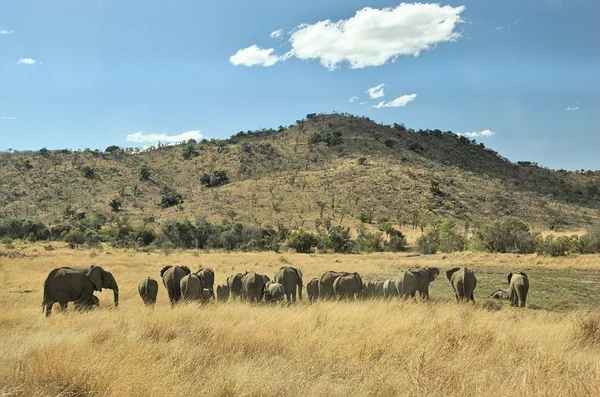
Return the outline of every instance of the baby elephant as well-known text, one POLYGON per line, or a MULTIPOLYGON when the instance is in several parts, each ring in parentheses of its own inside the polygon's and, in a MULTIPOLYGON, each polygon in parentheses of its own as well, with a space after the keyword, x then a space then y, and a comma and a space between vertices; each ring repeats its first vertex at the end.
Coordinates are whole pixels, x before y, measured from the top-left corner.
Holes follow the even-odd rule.
POLYGON ((283 285, 279 283, 268 281, 265 286, 264 298, 266 302, 278 302, 282 301, 285 295, 283 285))
POLYGON ((511 306, 525 307, 529 286, 528 276, 522 272, 517 273, 513 275, 512 272, 508 274, 509 292, 509 298, 511 306))
POLYGON ((221 284, 219 285, 218 285, 216 290, 217 294, 217 300, 220 302, 225 302, 229 299, 230 291, 229 286, 226 284, 221 284))
POLYGON ((138 291, 145 305, 149 306, 153 306, 156 302, 157 295, 158 291, 158 282, 150 277, 148 277, 140 282, 138 286, 138 291))

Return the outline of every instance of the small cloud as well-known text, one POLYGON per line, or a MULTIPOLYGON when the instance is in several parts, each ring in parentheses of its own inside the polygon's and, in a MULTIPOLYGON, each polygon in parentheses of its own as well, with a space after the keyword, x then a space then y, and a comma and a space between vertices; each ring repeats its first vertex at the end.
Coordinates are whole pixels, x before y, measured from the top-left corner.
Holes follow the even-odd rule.
POLYGON ((377 105, 373 106, 374 108, 395 107, 402 107, 406 106, 409 102, 413 101, 417 96, 416 94, 411 94, 409 95, 404 95, 395 99, 391 101, 386 102, 384 101, 379 102, 377 105))
POLYGON ((493 29, 497 31, 504 29, 503 28, 502 26, 498 26, 493 29))
POLYGON ((362 101, 364 102, 359 102, 359 104, 363 105, 367 103, 366 101, 362 101))
POLYGON ((271 31, 270 37, 273 38, 280 38, 282 35, 283 34, 283 30, 281 29, 279 29, 272 32, 271 31))
POLYGON ((489 137, 494 136, 495 134, 496 133, 488 129, 477 132, 473 132, 459 133, 457 135, 465 136, 470 138, 489 137))
POLYGON ((237 51, 229 60, 235 66, 241 65, 248 66, 260 65, 265 67, 272 66, 280 60, 280 56, 272 55, 274 48, 264 49, 254 45, 251 46, 237 51))
POLYGON ((369 88, 366 92, 369 94, 370 98, 374 99, 379 98, 384 96, 384 83, 382 83, 374 87, 369 88))
POLYGON ((349 98, 348 102, 352 103, 354 102, 359 98, 356 96, 351 96, 353 97, 349 98))
POLYGON ((0 35, 9 35, 15 32, 13 31, 15 30, 9 30, 11 31, 4 29, 0 29, 0 35))
POLYGON ((141 132, 137 132, 126 136, 126 140, 132 142, 144 143, 148 142, 152 143, 156 142, 167 143, 176 143, 186 141, 190 139, 200 140, 204 137, 198 129, 193 131, 188 131, 177 135, 157 134, 144 134, 141 132))
POLYGON ((31 58, 25 58, 21 57, 19 61, 16 63, 21 64, 32 65, 38 63, 38 61, 31 58))
POLYGON ((570 107, 570 106, 566 108, 565 111, 578 111, 579 109, 579 107, 578 106, 572 107, 570 107))
POLYGON ((17 118, 10 116, 9 116, 2 117, 2 120, 14 120, 17 118))

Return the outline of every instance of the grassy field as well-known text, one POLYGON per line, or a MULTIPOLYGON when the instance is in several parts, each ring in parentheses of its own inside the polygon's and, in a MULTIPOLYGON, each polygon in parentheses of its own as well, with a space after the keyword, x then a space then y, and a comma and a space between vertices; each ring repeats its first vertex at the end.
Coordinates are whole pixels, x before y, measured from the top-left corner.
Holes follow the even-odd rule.
POLYGON ((0 395, 13 396, 176 396, 180 395, 249 396, 365 395, 370 396, 420 395, 599 395, 600 385, 600 255, 553 258, 530 255, 496 255, 467 253, 424 256, 385 253, 365 255, 304 255, 285 253, 202 253, 194 252, 152 253, 107 249, 99 251, 69 250, 53 242, 57 250, 45 251, 42 245, 28 244, 2 250, 0 269, 0 395), (137 293, 137 282, 148 275, 159 280, 159 269, 168 264, 185 264, 192 268, 213 267, 219 284, 234 271, 255 270, 272 276, 281 265, 301 267, 306 281, 328 270, 360 271, 364 280, 386 279, 413 265, 438 266, 443 274, 430 286, 431 302, 377 301, 299 303, 291 307, 234 303, 169 307, 165 290, 161 285, 155 310, 145 308, 137 293), (62 312, 55 307, 52 317, 46 320, 41 313, 42 284, 49 271, 57 266, 83 266, 100 265, 114 274, 120 286, 120 309, 112 309, 112 291, 99 293, 101 308, 88 313, 62 312), (507 303, 485 298, 496 288, 506 288, 506 273, 521 270, 529 274, 531 286, 527 309, 509 308, 507 303), (452 288, 442 272, 458 264, 475 268, 477 277, 476 304, 458 305, 454 301, 452 288))

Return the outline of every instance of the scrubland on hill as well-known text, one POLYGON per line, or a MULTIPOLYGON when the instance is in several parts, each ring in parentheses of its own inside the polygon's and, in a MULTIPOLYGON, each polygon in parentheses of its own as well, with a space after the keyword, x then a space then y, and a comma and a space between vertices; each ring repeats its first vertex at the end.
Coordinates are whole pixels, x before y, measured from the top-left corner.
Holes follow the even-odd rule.
POLYGON ((206 395, 213 396, 266 395, 312 396, 480 395, 596 395, 600 393, 600 311, 600 255, 581 255, 556 258, 534 255, 489 254, 468 252, 420 256, 409 253, 379 253, 358 255, 274 253, 238 253, 194 251, 142 252, 105 247, 99 250, 73 250, 54 242, 55 250, 46 251, 43 244, 18 244, 11 255, 0 257, 0 391, 6 396, 131 396, 148 395, 159 396, 206 395), (162 283, 155 309, 146 309, 137 293, 137 283, 147 275, 159 280, 159 269, 172 264, 214 268, 217 284, 236 271, 255 270, 272 276, 279 267, 289 265, 302 268, 305 282, 327 270, 359 271, 365 281, 391 277, 410 266, 438 266, 443 272, 431 285, 429 302, 371 300, 309 303, 305 300, 291 306, 236 302, 170 307, 162 283), (114 310, 109 292, 98 293, 102 307, 85 313, 56 310, 48 320, 41 314, 42 285, 50 269, 60 266, 84 267, 98 264, 113 273, 120 286, 120 307, 114 310), (495 288, 506 288, 506 273, 524 270, 532 281, 527 309, 510 308, 507 302, 485 298, 495 288), (475 294, 476 304, 457 304, 444 271, 459 264, 474 268, 479 281, 475 294))

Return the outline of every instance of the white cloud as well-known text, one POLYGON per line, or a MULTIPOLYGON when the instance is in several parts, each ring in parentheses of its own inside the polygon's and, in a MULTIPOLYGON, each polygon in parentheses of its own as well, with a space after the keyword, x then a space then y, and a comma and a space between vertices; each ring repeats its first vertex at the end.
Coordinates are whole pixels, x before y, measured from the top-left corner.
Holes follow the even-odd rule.
POLYGON ((473 132, 459 133, 456 135, 460 135, 465 136, 470 138, 489 137, 490 137, 496 134, 495 133, 488 129, 477 132, 473 132))
POLYGON ((2 120, 14 120, 17 118, 10 116, 9 116, 2 117, 2 120))
POLYGON ((570 106, 566 108, 565 111, 578 111, 579 109, 579 107, 578 106, 572 107, 570 107, 570 106))
POLYGON ((456 41, 461 35, 454 28, 463 21, 459 15, 465 10, 464 6, 454 7, 447 5, 442 7, 438 4, 403 3, 396 7, 377 9, 367 7, 360 10, 351 18, 334 22, 327 20, 301 25, 292 33, 290 40, 292 47, 291 54, 303 60, 314 59, 319 60, 322 65, 330 69, 335 69, 339 63, 348 62, 351 68, 362 68, 372 66, 379 66, 402 55, 418 56, 421 51, 430 49, 440 42, 456 41))
POLYGON ((498 26, 493 29, 497 31, 504 29, 503 28, 502 26, 498 26))
POLYGON ((353 97, 349 98, 348 102, 352 103, 354 102, 359 98, 356 96, 351 96, 353 97))
POLYGON ((258 65, 267 67, 273 65, 279 61, 281 57, 272 54, 274 50, 273 48, 267 49, 263 49, 255 45, 237 51, 237 53, 230 57, 229 62, 237 66, 239 65, 250 66, 258 65))
POLYGON ((366 101, 362 101, 364 102, 359 102, 359 104, 363 105, 367 103, 366 101))
POLYGON ((271 31, 270 37, 273 38, 280 38, 282 35, 283 34, 283 30, 281 29, 279 29, 272 32, 271 31))
POLYGON ((157 134, 144 134, 141 132, 137 132, 126 136, 126 140, 132 142, 144 143, 147 142, 175 143, 186 141, 190 139, 200 140, 204 137, 198 129, 193 131, 188 131, 177 135, 157 134))
POLYGON ((377 105, 373 106, 374 108, 393 107, 402 107, 406 106, 409 102, 413 101, 417 96, 416 94, 412 94, 408 95, 404 95, 393 100, 388 102, 384 101, 379 102, 377 105))
POLYGON ((14 33, 14 32, 12 29, 11 31, 4 29, 0 29, 0 35, 8 35, 14 33))
POLYGON ((38 63, 38 61, 30 58, 25 58, 21 57, 19 61, 16 63, 21 64, 32 65, 38 63))
POLYGON ((374 99, 379 98, 384 96, 384 83, 382 83, 374 87, 369 88, 366 92, 369 94, 370 98, 374 99))

